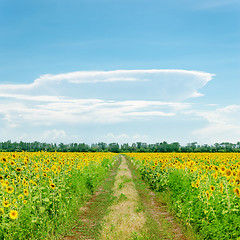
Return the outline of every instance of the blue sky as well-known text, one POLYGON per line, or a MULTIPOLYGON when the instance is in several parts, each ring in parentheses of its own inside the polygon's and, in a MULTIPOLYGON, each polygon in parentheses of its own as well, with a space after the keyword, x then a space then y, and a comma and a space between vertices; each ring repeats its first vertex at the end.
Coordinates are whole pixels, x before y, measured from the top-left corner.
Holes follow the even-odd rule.
POLYGON ((235 142, 240 141, 240 78, 240 0, 170 0, 166 1, 160 0, 46 0, 32 1, 0 0, 0 141, 10 140, 14 141, 75 142, 93 143, 101 141, 108 142, 130 143, 138 141, 150 143, 165 141, 172 142, 177 141, 183 144, 194 142, 211 144, 226 141, 235 142))

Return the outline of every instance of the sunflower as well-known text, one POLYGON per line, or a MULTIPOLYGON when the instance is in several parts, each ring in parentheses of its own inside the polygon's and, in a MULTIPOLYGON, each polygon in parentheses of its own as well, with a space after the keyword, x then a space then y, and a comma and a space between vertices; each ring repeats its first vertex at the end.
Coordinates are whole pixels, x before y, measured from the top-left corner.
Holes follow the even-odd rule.
POLYGON ((220 166, 220 170, 223 174, 224 173, 226 169, 224 165, 222 165, 220 166))
POLYGON ((23 192, 25 196, 26 194, 26 197, 29 193, 27 189, 24 189, 23 192))
POLYGON ((3 203, 2 203, 5 208, 9 207, 10 206, 10 202, 7 200, 3 200, 3 203))
POLYGON ((4 178, 1 174, 0 176, 0 180, 3 180, 4 178))
POLYGON ((24 199, 24 197, 21 193, 18 197, 19 201, 20 200, 24 199))
POLYGON ((215 180, 216 178, 217 180, 218 175, 217 171, 216 171, 213 176, 215 180))
POLYGON ((26 204, 27 202, 27 200, 25 200, 24 199, 23 204, 26 204))
POLYGON ((220 186, 220 190, 222 194, 223 192, 223 184, 221 182, 220 186))
POLYGON ((231 177, 232 173, 232 171, 230 169, 226 169, 225 172, 226 177, 231 177))
POLYGON ((10 218, 14 220, 17 218, 18 218, 18 212, 15 210, 11 210, 9 214, 10 218))
POLYGON ((0 208, 0 215, 3 214, 4 214, 4 209, 2 208, 0 208))
POLYGON ((17 172, 21 172, 22 170, 23 169, 19 167, 17 168, 16 169, 17 172))
POLYGON ((236 177, 234 181, 235 183, 235 185, 239 186, 240 184, 240 178, 238 177, 236 177))
POLYGON ((206 195, 209 200, 211 196, 209 192, 209 191, 206 191, 206 195))
POLYGON ((14 192, 14 188, 11 186, 9 186, 6 188, 6 192, 10 194, 14 192))
POLYGON ((214 191, 215 189, 215 187, 211 185, 210 188, 211 191, 214 191))
POLYGON ((12 160, 11 159, 10 164, 13 166, 17 164, 12 160))
POLYGON ((57 168, 56 165, 54 165, 51 167, 51 171, 55 172, 57 168))
POLYGON ((50 188, 55 189, 56 185, 54 183, 50 183, 50 188))
POLYGON ((240 192, 239 188, 235 188, 233 191, 236 193, 237 197, 240 197, 240 192))

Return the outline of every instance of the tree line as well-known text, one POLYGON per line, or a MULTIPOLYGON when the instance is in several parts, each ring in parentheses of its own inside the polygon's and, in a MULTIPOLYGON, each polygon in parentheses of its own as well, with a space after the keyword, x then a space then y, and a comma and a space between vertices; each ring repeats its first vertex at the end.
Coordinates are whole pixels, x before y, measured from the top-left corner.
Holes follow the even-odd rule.
POLYGON ((130 152, 240 152, 240 141, 235 144, 227 142, 220 143, 216 143, 212 145, 205 144, 201 145, 197 144, 197 142, 189 143, 185 146, 181 146, 179 142, 168 143, 165 141, 159 143, 151 144, 144 143, 140 142, 132 143, 133 144, 123 143, 125 144, 112 143, 106 144, 108 143, 101 142, 89 145, 84 143, 72 143, 68 144, 60 143, 59 144, 53 143, 47 143, 35 141, 33 142, 22 142, 24 141, 16 142, 12 142, 10 141, 0 142, 0 151, 3 152, 28 151, 29 152, 44 151, 53 152, 57 151, 58 152, 113 152, 117 153, 130 152))

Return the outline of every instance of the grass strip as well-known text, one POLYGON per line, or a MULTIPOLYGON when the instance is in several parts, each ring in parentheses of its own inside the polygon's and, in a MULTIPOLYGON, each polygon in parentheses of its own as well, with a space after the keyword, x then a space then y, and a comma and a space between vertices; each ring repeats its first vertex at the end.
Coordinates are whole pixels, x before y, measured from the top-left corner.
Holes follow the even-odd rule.
POLYGON ((99 189, 84 206, 79 209, 76 213, 72 222, 70 226, 66 226, 67 230, 71 226, 72 229, 67 232, 64 237, 60 238, 66 240, 73 239, 99 239, 99 233, 102 227, 102 220, 108 210, 108 207, 112 204, 115 199, 113 195, 113 191, 112 189, 114 185, 116 173, 121 161, 120 156, 115 163, 113 167, 109 172, 107 177, 99 189))
POLYGON ((134 167, 128 159, 128 166, 132 173, 133 179, 137 190, 140 197, 140 201, 138 207, 135 211, 144 211, 146 218, 146 222, 142 229, 141 237, 136 234, 132 239, 160 239, 187 240, 187 239, 191 240, 196 239, 192 231, 186 228, 179 220, 174 217, 173 213, 170 213, 168 205, 169 203, 168 198, 168 194, 164 193, 155 193, 150 190, 145 182, 141 178, 140 174, 134 167))

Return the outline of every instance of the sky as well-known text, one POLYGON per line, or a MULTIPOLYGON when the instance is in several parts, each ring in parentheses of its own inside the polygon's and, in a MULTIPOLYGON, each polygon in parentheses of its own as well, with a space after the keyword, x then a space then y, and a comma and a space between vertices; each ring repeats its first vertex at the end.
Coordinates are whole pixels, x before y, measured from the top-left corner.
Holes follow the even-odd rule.
POLYGON ((183 145, 193 142, 201 144, 211 144, 225 142, 237 143, 240 138, 240 0, 65 0, 0 0, 0 141, 38 141, 52 143, 61 143, 82 142, 89 143, 106 142, 131 143, 140 141, 146 143, 169 142, 178 142, 183 145))

